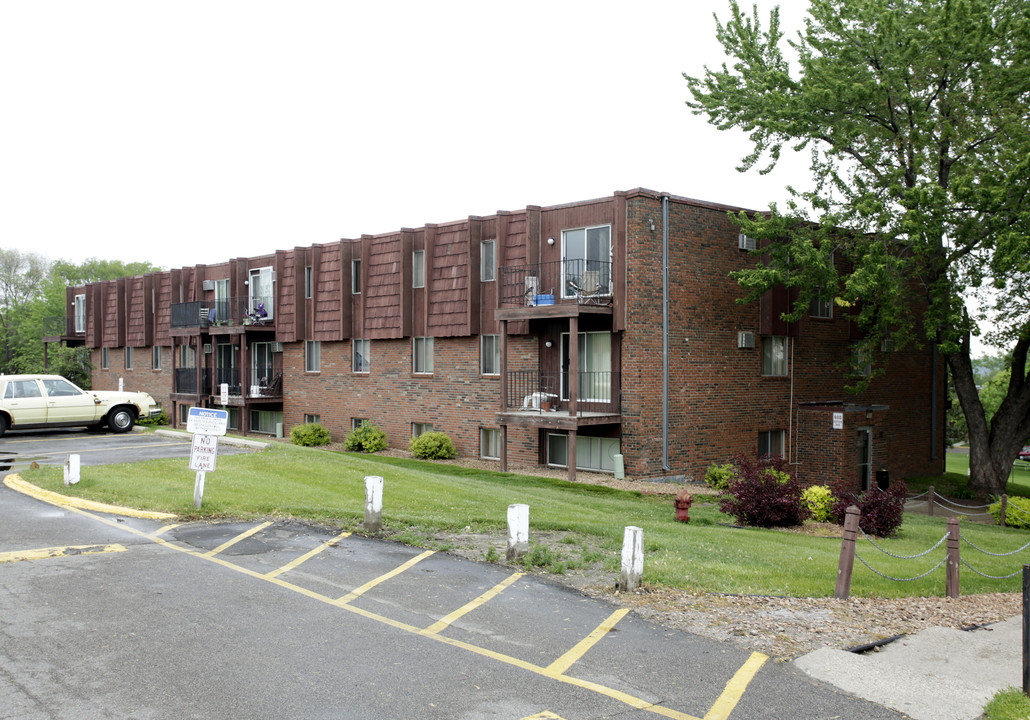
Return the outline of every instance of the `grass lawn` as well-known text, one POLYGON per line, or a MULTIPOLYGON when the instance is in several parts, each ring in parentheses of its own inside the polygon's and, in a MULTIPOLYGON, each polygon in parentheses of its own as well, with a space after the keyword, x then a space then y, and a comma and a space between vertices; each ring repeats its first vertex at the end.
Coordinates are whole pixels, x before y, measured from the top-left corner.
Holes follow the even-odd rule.
MULTIPOLYGON (((192 503, 195 474, 181 458, 131 464, 82 468, 82 482, 66 489, 60 468, 43 467, 21 473, 25 479, 47 489, 109 503, 176 513, 185 518, 298 518, 361 532, 365 475, 384 476, 384 534, 412 543, 446 548, 446 540, 433 540, 444 533, 494 533, 502 544, 507 535, 506 514, 509 503, 529 504, 531 545, 552 531, 560 531, 561 539, 535 548, 539 563, 557 572, 596 562, 617 578, 624 526, 633 525, 643 528, 645 549, 644 581, 693 591, 819 597, 833 594, 841 540, 784 531, 734 528, 711 498, 696 498, 688 525, 675 521, 671 498, 553 479, 527 477, 396 458, 337 453, 276 443, 266 451, 219 457, 217 471, 207 474, 203 509, 196 511, 192 503)), ((896 582, 883 579, 856 561, 852 595, 896 597, 944 595, 944 567, 915 582, 896 582)), ((945 518, 908 514, 897 538, 875 542, 896 555, 914 555, 932 547, 945 533, 945 518)), ((881 573, 900 578, 913 577, 933 568, 943 557, 944 545, 922 559, 902 560, 883 554, 862 538, 858 554, 881 573)), ((996 553, 1011 551, 1030 541, 1030 532, 964 522, 962 532, 980 548, 996 553)), ((1003 575, 1020 570, 1030 550, 1008 557, 985 556, 962 543, 963 559, 987 575, 1003 575)), ((993 581, 962 568, 962 594, 1020 590, 1021 577, 993 581)))

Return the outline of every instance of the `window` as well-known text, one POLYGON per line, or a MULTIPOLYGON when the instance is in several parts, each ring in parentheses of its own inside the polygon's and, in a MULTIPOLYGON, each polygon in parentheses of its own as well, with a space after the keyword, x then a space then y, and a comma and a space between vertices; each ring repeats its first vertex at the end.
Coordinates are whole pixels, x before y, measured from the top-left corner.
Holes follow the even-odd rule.
POLYGON ((155 370, 162 370, 162 347, 154 345, 152 349, 152 368, 155 370))
POLYGON ((787 376, 787 338, 779 336, 764 336, 762 340, 762 376, 787 376))
POLYGON ((226 409, 228 413, 227 428, 235 430, 239 430, 240 428, 239 418, 240 418, 239 408, 235 407, 227 407, 222 409, 226 409))
POLYGON ((361 428, 361 427, 367 420, 363 418, 352 418, 351 423, 351 430, 357 430, 361 428))
POLYGON ((230 297, 230 278, 216 279, 214 284, 215 294, 215 321, 216 325, 226 322, 232 318, 231 298, 230 297))
POLYGON ((195 367, 196 352, 194 347, 190 345, 180 345, 180 359, 179 368, 191 368, 195 367))
POLYGON ((496 280, 496 242, 493 240, 486 240, 481 243, 481 274, 480 278, 483 282, 496 280))
POLYGON ((38 398, 43 396, 35 380, 18 380, 9 382, 6 388, 4 397, 7 399, 38 398))
POLYGON ((85 294, 79 294, 74 296, 74 333, 85 333, 86 329, 86 298, 85 294))
POLYGON ((251 410, 250 415, 250 427, 252 431, 272 435, 277 434, 277 428, 282 422, 282 411, 274 411, 251 410))
POLYGON ((305 371, 312 373, 320 372, 320 341, 305 341, 305 371))
POLYGON ((179 420, 181 424, 187 424, 188 422, 190 406, 186 404, 179 404, 179 420))
POLYGON ((770 456, 784 456, 784 431, 780 430, 758 432, 758 453, 759 457, 770 456))
POLYGON ((481 373, 485 375, 500 375, 500 344, 498 335, 483 335, 481 338, 481 373))
POLYGON ((256 315, 263 321, 271 321, 274 317, 274 272, 271 266, 249 270, 249 295, 250 313, 256 315))
POLYGON ((352 294, 360 294, 362 291, 361 276, 361 259, 354 259, 351 264, 352 266, 352 294))
POLYGON ((274 383, 276 366, 274 361, 271 342, 259 342, 251 345, 251 383, 260 387, 267 387, 274 383))
POLYGON ((429 337, 415 337, 413 340, 413 373, 429 374, 433 373, 433 338, 429 337))
POLYGON ((421 288, 425 286, 425 250, 414 250, 412 256, 412 286, 415 288, 421 288))
POLYGON ((309 265, 305 267, 304 276, 305 298, 309 299, 313 297, 313 281, 312 266, 309 265))
POLYGON ((500 459, 501 432, 500 429, 486 428, 480 428, 480 446, 481 444, 480 454, 482 458, 491 459, 500 459))
MULTIPOLYGON (((611 332, 580 332, 578 336, 579 366, 579 376, 577 380, 577 396, 580 401, 611 402, 611 332)), ((561 399, 569 400, 569 379, 570 367, 569 334, 563 333, 561 339, 561 399)))
POLYGON ((861 377, 871 377, 871 354, 868 347, 856 345, 852 347, 851 354, 851 375, 861 377))
POLYGON ((857 429, 857 472, 861 489, 865 491, 869 489, 872 476, 871 470, 872 448, 872 428, 862 427, 857 429))
MULTIPOLYGON (((589 470, 601 472, 614 472, 615 468, 614 456, 620 452, 620 442, 618 438, 609 438, 578 435, 576 445, 576 465, 578 469, 589 470)), ((568 434, 549 434, 547 440, 547 460, 549 466, 568 467, 568 434)))
POLYGON ((304 424, 321 424, 321 418, 319 414, 304 414, 304 424))
POLYGON ((822 319, 832 319, 832 301, 819 298, 813 298, 810 303, 809 315, 813 318, 822 319))
POLYGON ((584 293, 588 294, 609 293, 611 278, 611 256, 610 225, 564 231, 562 232, 563 254, 563 280, 562 284, 564 297, 574 297, 584 293))
POLYGON ((370 373, 370 340, 364 339, 354 339, 352 342, 352 371, 356 373, 370 373))
POLYGON ((101 369, 109 369, 110 365, 109 352, 109 348, 101 348, 101 369))
POLYGON ((134 358, 133 347, 126 347, 124 351, 124 363, 125 369, 130 370, 133 368, 133 360, 134 358))
POLYGON ((430 423, 412 423, 412 437, 418 437, 425 433, 433 431, 433 425, 430 423))

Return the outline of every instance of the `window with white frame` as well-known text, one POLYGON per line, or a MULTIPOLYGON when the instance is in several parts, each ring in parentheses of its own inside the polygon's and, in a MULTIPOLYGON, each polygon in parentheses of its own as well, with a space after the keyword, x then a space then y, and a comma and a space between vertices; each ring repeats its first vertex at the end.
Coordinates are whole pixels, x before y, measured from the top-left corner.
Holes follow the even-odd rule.
POLYGON ((85 294, 77 294, 74 298, 74 329, 75 333, 85 333, 86 329, 86 298, 85 294))
POLYGON ((310 300, 313 296, 313 273, 312 266, 309 265, 304 268, 304 278, 305 298, 310 300))
MULTIPOLYGON (((611 332, 601 332, 579 332, 578 338, 579 375, 577 381, 577 396, 580 401, 611 402, 612 386, 611 357, 612 341, 611 332)), ((561 335, 561 399, 569 400, 570 349, 568 332, 561 335)))
POLYGON ((152 370, 162 370, 162 350, 161 346, 154 345, 152 349, 152 370))
POLYGON ((264 322, 273 321, 275 308, 274 297, 274 282, 275 274, 272 266, 249 269, 249 283, 248 287, 249 311, 264 322))
POLYGON ((573 297, 583 294, 593 295, 610 293, 611 273, 611 227, 607 225, 562 231, 562 279, 563 297, 573 297))
POLYGON ((759 457, 772 456, 777 456, 784 457, 784 436, 785 434, 783 430, 770 430, 758 432, 758 453, 759 457))
POLYGON ((351 418, 351 429, 356 430, 360 429, 367 419, 363 418, 351 418))
POLYGON ((188 424, 189 415, 189 411, 191 406, 187 404, 179 404, 179 419, 180 423, 184 424, 188 424))
POLYGON ((412 254, 412 288, 423 288, 425 285, 425 250, 415 250, 412 254))
POLYGON ((370 340, 366 339, 354 339, 352 342, 352 371, 356 373, 370 373, 370 340))
POLYGON ((310 340, 305 342, 305 372, 314 373, 320 372, 320 341, 312 341, 310 340))
POLYGON ((495 240, 486 240, 481 243, 480 257, 481 263, 481 273, 480 277, 481 281, 492 281, 496 280, 496 244, 495 240))
POLYGON ((832 319, 832 301, 827 299, 823 299, 819 297, 815 297, 810 302, 809 314, 811 318, 822 319, 832 319))
POLYGON ((320 414, 304 414, 304 424, 321 424, 321 419, 320 414))
POLYGON ((499 459, 501 447, 501 433, 500 429, 494 428, 480 428, 480 454, 482 458, 491 459, 499 459))
POLYGON ((433 427, 432 423, 417 423, 412 423, 412 437, 418 437, 425 433, 433 431, 433 427))
MULTIPOLYGON (((576 463, 577 469, 590 470, 601 472, 615 472, 615 457, 620 451, 620 440, 616 438, 609 438, 578 435, 576 439, 576 463)), ((568 467, 568 442, 569 436, 565 434, 547 434, 547 463, 552 466, 563 467, 568 467)))
POLYGON ((352 294, 360 294, 362 291, 361 266, 361 259, 353 259, 351 263, 352 277, 352 294))
POLYGON ((429 374, 433 373, 434 364, 433 359, 433 337, 415 337, 413 340, 413 372, 420 374, 429 374))
POLYGON ((787 376, 787 338, 782 336, 762 336, 762 376, 787 376))
POLYGON ((180 346, 180 357, 179 368, 192 368, 196 367, 196 351, 193 346, 184 344, 180 346))
POLYGON ((216 324, 224 323, 232 319, 232 312, 230 290, 231 284, 228 278, 214 280, 215 300, 215 320, 216 324))
POLYGON ((124 352, 124 366, 127 371, 133 369, 134 352, 133 352, 134 348, 130 347, 125 347, 124 352))
POLYGON ((109 369, 110 367, 109 349, 105 347, 101 349, 101 369, 109 369))
POLYGON ((269 411, 252 409, 250 412, 250 427, 253 432, 274 435, 277 431, 277 426, 282 423, 282 411, 269 411))
POLYGON ((486 375, 500 375, 500 335, 481 335, 481 374, 486 375))

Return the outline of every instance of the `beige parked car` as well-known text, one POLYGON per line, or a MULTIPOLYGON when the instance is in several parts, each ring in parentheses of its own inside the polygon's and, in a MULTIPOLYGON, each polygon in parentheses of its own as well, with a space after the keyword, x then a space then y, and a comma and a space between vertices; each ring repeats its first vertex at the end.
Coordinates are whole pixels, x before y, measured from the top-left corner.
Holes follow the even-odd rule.
POLYGON ((143 392, 85 391, 59 375, 0 375, 0 436, 9 429, 24 429, 75 426, 107 426, 112 432, 121 433, 131 430, 138 419, 161 415, 161 406, 148 394, 143 392))

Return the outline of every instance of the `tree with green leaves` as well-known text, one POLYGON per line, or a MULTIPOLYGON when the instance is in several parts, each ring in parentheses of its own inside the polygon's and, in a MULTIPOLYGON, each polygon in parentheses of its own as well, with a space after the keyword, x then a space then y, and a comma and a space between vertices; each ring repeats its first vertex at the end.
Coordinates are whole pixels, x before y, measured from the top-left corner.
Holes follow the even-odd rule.
POLYGON ((1028 0, 812 0, 802 30, 786 41, 775 9, 763 27, 757 7, 748 15, 732 0, 726 24, 716 21, 716 34, 730 61, 699 76, 685 75, 693 98, 687 105, 720 128, 747 131, 753 148, 739 169, 768 172, 786 147, 810 152, 811 186, 790 188, 790 202, 759 217, 737 216, 746 234, 760 239, 766 260, 736 275, 750 301, 777 284, 794 288, 798 298, 789 319, 798 319, 813 298, 830 299, 864 328, 867 352, 882 365, 881 342, 931 344, 946 360, 970 434, 970 489, 982 494, 1003 493, 1013 459, 1030 434, 1030 378, 1026 373, 1030 335, 1030 19, 1028 0), (1008 349, 1010 378, 996 413, 989 420, 976 389, 970 351, 971 334, 1008 349))

